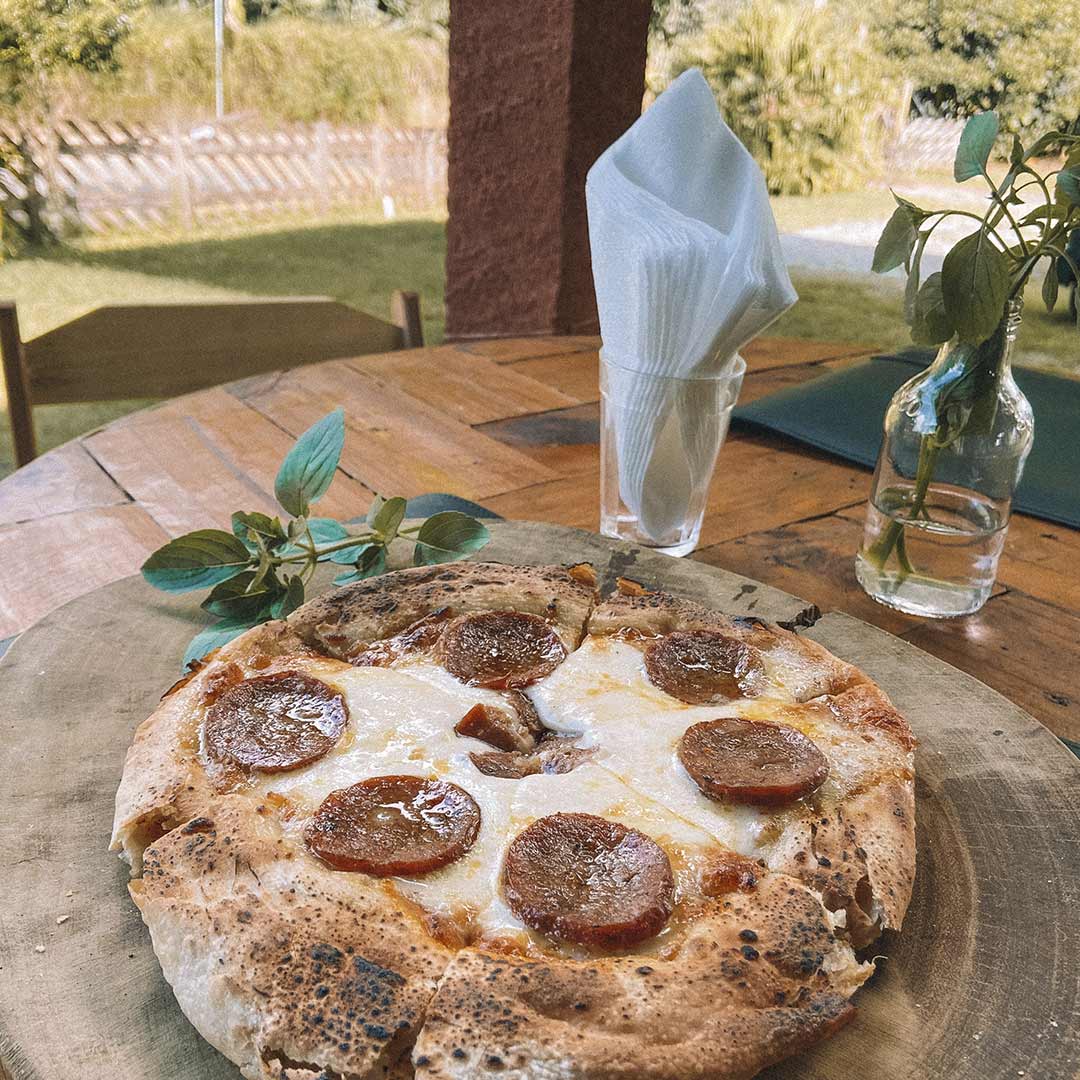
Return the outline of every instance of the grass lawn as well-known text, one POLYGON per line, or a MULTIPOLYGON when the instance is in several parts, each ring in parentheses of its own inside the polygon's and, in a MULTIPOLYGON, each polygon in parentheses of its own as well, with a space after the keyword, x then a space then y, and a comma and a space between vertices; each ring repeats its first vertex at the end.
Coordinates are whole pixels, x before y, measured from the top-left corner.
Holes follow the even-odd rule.
MULTIPOLYGON (((407 218, 388 222, 354 217, 306 227, 273 226, 186 241, 137 239, 92 240, 39 257, 0 263, 0 297, 16 299, 24 336, 32 336, 96 306, 111 302, 228 298, 268 295, 328 295, 375 314, 385 314, 392 289, 409 288, 421 293, 427 342, 439 342, 443 334, 444 222, 436 218, 407 218)), ((771 333, 820 340, 841 340, 894 349, 909 342, 901 319, 899 282, 852 275, 794 274, 801 302, 774 325, 771 333)), ((1036 286, 1029 294, 1027 315, 1021 333, 1021 362, 1080 370, 1080 338, 1061 309, 1054 317, 1043 313, 1036 286)), ((776 213, 782 229, 806 228, 818 223, 874 218, 891 204, 888 192, 868 191, 813 199, 776 199, 776 213)), ((144 402, 114 402, 109 404, 37 408, 34 416, 41 446, 46 449, 122 414, 144 402)), ((0 477, 13 467, 6 413, 0 413, 0 477)))

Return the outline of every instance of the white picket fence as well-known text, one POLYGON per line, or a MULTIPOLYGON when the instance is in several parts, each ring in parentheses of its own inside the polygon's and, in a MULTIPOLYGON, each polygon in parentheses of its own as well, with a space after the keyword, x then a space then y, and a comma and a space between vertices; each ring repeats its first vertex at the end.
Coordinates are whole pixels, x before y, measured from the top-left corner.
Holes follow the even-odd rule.
POLYGON ((205 222, 294 211, 323 212, 345 204, 434 208, 444 205, 446 192, 446 140, 442 130, 356 128, 320 123, 273 128, 234 122, 169 128, 88 120, 66 120, 47 130, 0 128, 0 140, 23 150, 7 157, 6 167, 0 167, 0 201, 16 220, 28 220, 35 211, 65 218, 92 232, 171 225, 189 229, 205 222))

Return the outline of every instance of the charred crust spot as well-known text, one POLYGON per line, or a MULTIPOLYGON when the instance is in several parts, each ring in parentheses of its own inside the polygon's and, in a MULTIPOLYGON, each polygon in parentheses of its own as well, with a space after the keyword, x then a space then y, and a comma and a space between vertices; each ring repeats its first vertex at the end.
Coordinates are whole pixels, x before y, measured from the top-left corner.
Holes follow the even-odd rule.
POLYGON ((752 929, 744 929, 739 932, 739 939, 750 944, 758 941, 758 935, 752 929))
POLYGON ((209 817, 201 816, 193 819, 188 822, 181 828, 180 832, 184 835, 213 832, 214 828, 214 822, 209 817))

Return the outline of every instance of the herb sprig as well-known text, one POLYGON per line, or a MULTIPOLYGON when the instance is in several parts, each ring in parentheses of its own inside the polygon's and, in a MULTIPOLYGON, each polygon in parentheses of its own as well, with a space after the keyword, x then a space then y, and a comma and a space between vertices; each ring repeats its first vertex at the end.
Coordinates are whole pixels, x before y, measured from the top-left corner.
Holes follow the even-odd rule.
MULTIPOLYGON (((1027 282, 1042 259, 1048 262, 1041 292, 1047 311, 1054 310, 1059 290, 1058 263, 1067 265, 1078 282, 1080 271, 1067 248, 1070 232, 1080 226, 1080 135, 1052 130, 1026 148, 1014 134, 1006 174, 998 184, 989 174, 988 163, 999 133, 999 118, 994 111, 973 116, 964 126, 954 162, 954 178, 959 184, 980 176, 989 188, 985 213, 959 209, 925 209, 893 192, 897 205, 875 248, 872 269, 882 274, 903 265, 907 275, 903 310, 915 343, 925 345, 955 344, 937 361, 923 384, 919 420, 922 437, 908 520, 929 517, 925 504, 940 454, 965 434, 974 435, 991 431, 997 403, 1000 351, 1010 302, 1022 299, 1027 282), (951 217, 969 218, 978 225, 947 252, 940 270, 921 280, 921 265, 927 242, 941 223, 951 217), (1030 162, 1064 151, 1062 167, 1039 173, 1030 162), (1035 188, 1039 204, 1019 218, 1022 192, 1035 188)), ((900 580, 915 572, 906 552, 903 523, 893 519, 865 555, 881 569, 895 551, 900 580)))
POLYGON ((183 660, 187 665, 257 624, 286 617, 304 602, 306 589, 318 563, 331 562, 347 567, 333 581, 339 586, 385 573, 388 547, 398 536, 414 542, 413 565, 430 565, 459 559, 482 548, 490 538, 486 526, 458 510, 435 514, 419 524, 405 526, 406 500, 400 497, 385 498, 377 495, 360 527, 331 518, 311 516, 311 507, 326 493, 336 472, 345 439, 344 413, 339 407, 301 434, 284 460, 275 480, 275 498, 289 517, 285 520, 259 512, 237 511, 232 514, 232 531, 201 529, 176 538, 151 554, 141 568, 144 579, 157 589, 174 593, 211 589, 201 606, 220 620, 200 632, 190 644, 183 660))
POLYGON ((1001 323, 1008 300, 1020 297, 1029 278, 1041 260, 1049 260, 1041 294, 1048 310, 1052 312, 1058 296, 1057 260, 1063 260, 1080 280, 1080 273, 1066 249, 1069 232, 1080 225, 1080 135, 1049 131, 1026 148, 1014 134, 1006 174, 999 184, 989 175, 988 162, 999 133, 999 118, 994 111, 974 115, 964 127, 954 162, 954 179, 960 183, 980 176, 988 186, 987 207, 983 214, 961 209, 925 209, 893 192, 897 205, 875 248, 872 269, 881 274, 902 266, 908 275, 904 311, 916 344, 937 345, 957 337, 960 342, 977 345, 989 338, 1001 323), (941 270, 921 279, 921 263, 928 240, 945 219, 958 217, 972 219, 978 227, 958 241, 945 256, 941 270), (1031 161, 1064 150, 1066 155, 1063 166, 1040 174, 1031 161), (1017 208, 1024 205, 1021 192, 1036 188, 1041 203, 1020 218, 1017 208))

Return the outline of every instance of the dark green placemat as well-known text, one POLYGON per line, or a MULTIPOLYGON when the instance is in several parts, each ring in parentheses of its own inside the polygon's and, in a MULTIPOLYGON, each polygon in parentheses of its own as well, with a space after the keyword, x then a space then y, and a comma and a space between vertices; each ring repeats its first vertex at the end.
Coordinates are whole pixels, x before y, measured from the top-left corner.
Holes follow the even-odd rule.
MULTIPOLYGON (((761 426, 864 465, 874 466, 881 444, 883 415, 897 388, 931 360, 932 354, 921 349, 878 357, 767 396, 734 410, 735 421, 761 426)), ((1080 381, 1040 371, 1019 368, 1014 372, 1019 386, 1031 402, 1035 419, 1035 441, 1013 504, 1016 509, 1035 516, 1080 528, 1080 381)))

